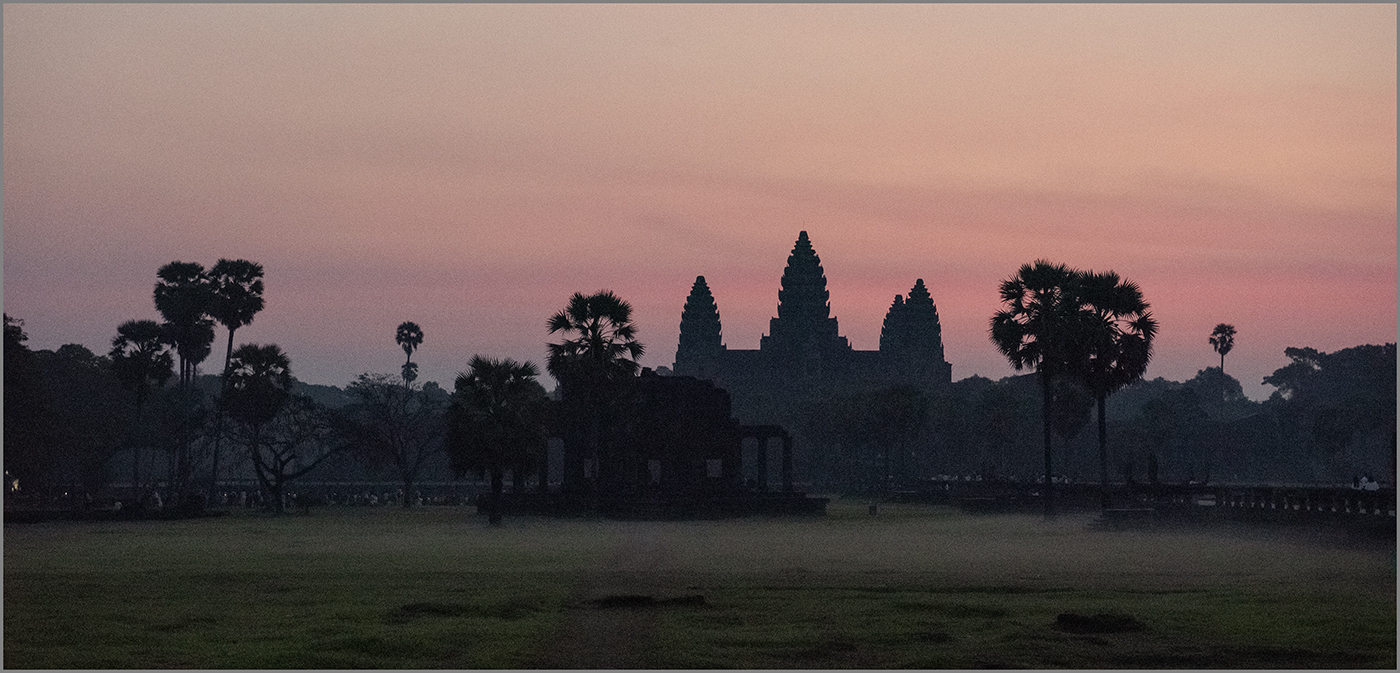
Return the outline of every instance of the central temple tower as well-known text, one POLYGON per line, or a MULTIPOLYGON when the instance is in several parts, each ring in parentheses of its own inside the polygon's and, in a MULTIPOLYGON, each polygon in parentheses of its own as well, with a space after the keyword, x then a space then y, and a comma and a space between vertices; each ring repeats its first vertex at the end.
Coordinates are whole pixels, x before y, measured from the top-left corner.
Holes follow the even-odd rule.
POLYGON ((831 313, 825 273, 806 231, 799 234, 781 278, 777 316, 770 319, 769 334, 761 336, 758 350, 728 348, 723 342, 718 304, 703 276, 697 276, 683 308, 673 373, 708 380, 730 393, 735 417, 746 423, 791 423, 812 401, 904 384, 929 391, 942 389, 951 383, 951 367, 944 359, 938 312, 930 293, 920 278, 906 296, 897 294, 884 322, 878 351, 856 351, 838 331, 838 321, 831 313))
POLYGON ((819 259, 805 231, 801 231, 782 275, 777 317, 771 319, 769 334, 760 338, 760 350, 771 352, 778 357, 786 359, 817 356, 829 356, 835 352, 851 350, 848 341, 839 335, 837 319, 830 316, 829 293, 826 288, 827 281, 819 259))

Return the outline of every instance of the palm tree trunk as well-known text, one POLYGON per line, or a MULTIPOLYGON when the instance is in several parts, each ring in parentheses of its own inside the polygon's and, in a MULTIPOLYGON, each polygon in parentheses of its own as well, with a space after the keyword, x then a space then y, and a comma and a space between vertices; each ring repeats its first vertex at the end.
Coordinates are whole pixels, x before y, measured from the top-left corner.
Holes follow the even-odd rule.
POLYGON ((230 327, 229 331, 228 342, 227 341, 225 364, 223 371, 225 374, 225 379, 231 361, 232 350, 235 328, 230 327))
POLYGON ((140 464, 141 452, 140 448, 141 440, 140 434, 144 397, 138 388, 137 393, 136 415, 133 420, 133 426, 130 434, 133 454, 132 500, 134 505, 140 501, 140 464))
POLYGON ((491 470, 491 484, 492 492, 490 505, 488 509, 489 513, 489 523, 492 525, 501 525, 502 519, 504 482, 503 471, 501 464, 497 463, 492 465, 491 470))
POLYGON ((888 499, 890 488, 890 447, 887 443, 884 448, 883 463, 882 488, 882 496, 888 499))
MULTIPOLYGON (((223 417, 223 410, 222 405, 217 405, 216 410, 214 443, 212 449, 211 479, 209 487, 211 498, 217 495, 220 463, 223 417)), ((226 396, 228 391, 228 370, 230 365, 235 328, 230 328, 227 342, 225 364, 222 371, 222 391, 221 396, 226 396)))
POLYGON ((1043 401, 1043 427, 1044 461, 1045 472, 1043 500, 1044 516, 1049 517, 1054 515, 1053 500, 1052 467, 1052 450, 1051 409, 1052 399, 1049 375, 1041 371, 1040 376, 1042 385, 1043 401))
POLYGON ((1100 473, 1102 487, 1101 500, 1102 507, 1106 509, 1110 507, 1110 498, 1108 474, 1108 459, 1106 437, 1106 413, 1105 408, 1106 394, 1101 393, 1097 396, 1098 418, 1098 426, 1100 473))
POLYGON ((538 491, 543 494, 548 492, 549 466, 549 451, 547 441, 546 445, 542 451, 538 476, 538 491))
POLYGON ((133 503, 139 502, 140 498, 140 483, 139 479, 140 469, 140 456, 141 454, 139 444, 133 443, 133 467, 132 490, 132 499, 133 503))

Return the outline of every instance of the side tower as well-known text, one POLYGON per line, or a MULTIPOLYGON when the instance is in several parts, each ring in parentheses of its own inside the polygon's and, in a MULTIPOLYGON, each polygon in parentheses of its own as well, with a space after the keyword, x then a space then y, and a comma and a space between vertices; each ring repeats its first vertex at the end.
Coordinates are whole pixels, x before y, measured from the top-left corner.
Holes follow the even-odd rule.
POLYGON ((769 334, 760 338, 760 350, 768 352, 781 359, 801 359, 820 358, 836 352, 850 350, 847 340, 839 336, 837 319, 830 316, 829 294, 822 266, 806 232, 802 230, 789 257, 782 277, 777 317, 770 320, 769 334))
POLYGON ((918 279, 906 298, 897 295, 885 318, 880 341, 880 352, 891 359, 891 364, 914 381, 940 386, 951 383, 951 365, 945 360, 937 309, 922 279, 918 279))
POLYGON ((679 343, 674 364, 674 371, 676 375, 713 379, 717 374, 725 347, 721 341, 721 324, 716 302, 703 276, 697 276, 683 309, 680 325, 679 343))

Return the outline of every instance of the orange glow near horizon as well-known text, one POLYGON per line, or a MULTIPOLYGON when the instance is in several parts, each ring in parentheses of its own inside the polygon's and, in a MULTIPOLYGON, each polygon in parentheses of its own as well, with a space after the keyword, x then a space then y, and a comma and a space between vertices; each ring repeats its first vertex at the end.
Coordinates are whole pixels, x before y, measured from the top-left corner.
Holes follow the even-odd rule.
POLYGON ((730 348, 755 348, 776 308, 779 278, 798 231, 808 230, 826 269, 833 313, 856 349, 874 349, 890 299, 923 277, 937 302, 955 378, 1010 374, 985 337, 999 282, 1036 257, 1120 274, 1141 284, 1163 326, 1150 375, 1182 380, 1218 362, 1205 339, 1216 322, 1231 322, 1240 332, 1226 367, 1255 399, 1272 392, 1259 381, 1284 363, 1285 346, 1335 349, 1396 340, 1396 7, 1379 5, 8 5, 4 7, 4 296, 6 313, 23 319, 37 349, 75 342, 101 352, 122 320, 155 316, 150 295, 156 267, 173 260, 253 259, 267 267, 268 306, 238 338, 282 344, 303 380, 343 386, 363 371, 397 371, 393 326, 410 319, 425 327, 421 375, 447 386, 474 353, 542 361, 546 319, 574 292, 610 288, 634 304, 650 367, 672 364, 682 303, 696 275, 705 275, 716 297, 730 348))

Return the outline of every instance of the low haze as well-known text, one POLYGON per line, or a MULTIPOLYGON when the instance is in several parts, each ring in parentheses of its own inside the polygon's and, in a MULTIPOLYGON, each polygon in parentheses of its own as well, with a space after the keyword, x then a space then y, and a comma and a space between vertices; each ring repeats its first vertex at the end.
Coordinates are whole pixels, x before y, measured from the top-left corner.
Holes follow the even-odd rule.
POLYGON ((267 307, 236 341, 280 344, 303 381, 343 386, 363 371, 397 372, 403 356, 392 336, 401 321, 421 324, 420 378, 448 385, 475 353, 544 362, 547 318, 574 293, 610 289, 634 304, 647 367, 673 364, 682 306, 695 276, 704 274, 716 298, 728 347, 754 349, 776 310, 779 279, 799 230, 807 230, 825 268, 833 313, 855 349, 874 350, 889 302, 922 277, 938 306, 953 379, 1014 373, 986 337, 999 282, 1036 257, 1119 274, 1140 284, 1161 325, 1149 378, 1184 380, 1219 362, 1206 337, 1222 321, 1239 331, 1224 368, 1257 400, 1273 391, 1260 380, 1287 363, 1283 348, 1304 345, 1326 351, 1396 340, 1396 7, 1392 5, 775 5, 23 5, 4 6, 4 309, 24 321, 34 349, 76 342, 103 353, 121 321, 157 317, 151 297, 157 268, 168 262, 245 258, 265 265, 267 307))

